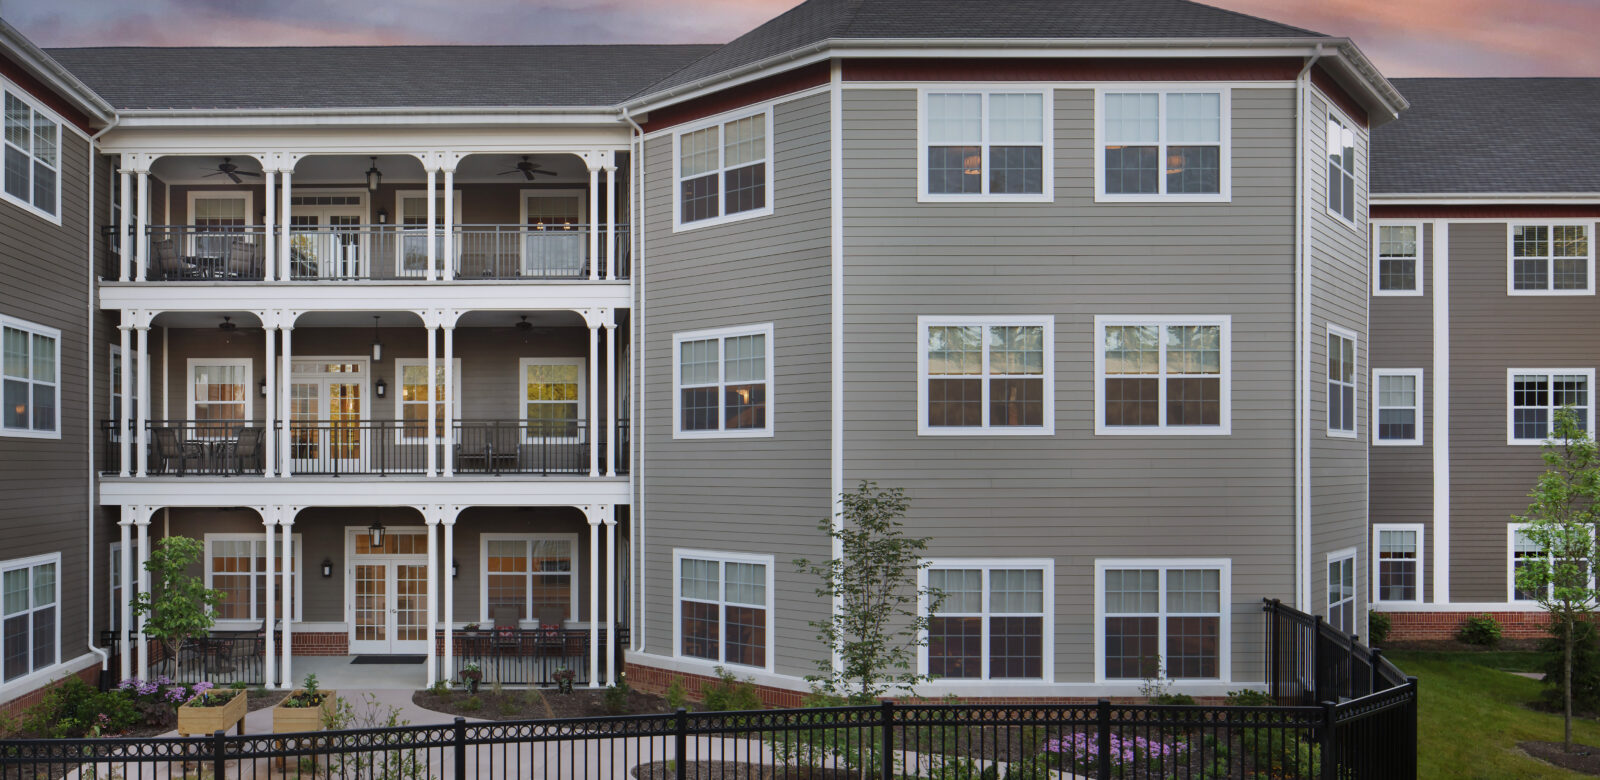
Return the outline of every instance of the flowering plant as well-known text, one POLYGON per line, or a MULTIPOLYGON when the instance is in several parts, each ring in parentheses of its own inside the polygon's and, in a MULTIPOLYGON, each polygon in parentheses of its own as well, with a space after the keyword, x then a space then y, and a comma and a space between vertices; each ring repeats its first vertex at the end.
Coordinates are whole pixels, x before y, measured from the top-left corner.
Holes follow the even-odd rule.
MULTIPOLYGON (((176 707, 198 696, 203 696, 214 687, 211 682, 200 682, 189 685, 178 683, 164 674, 152 680, 144 680, 133 678, 123 680, 117 687, 132 699, 145 724, 153 726, 169 726, 176 723, 176 707)), ((219 703, 227 701, 230 697, 224 697, 219 703)))
POLYGON ((576 673, 572 669, 563 667, 552 673, 551 678, 555 683, 559 693, 566 694, 572 694, 576 673))
MULTIPOLYGON (((1129 737, 1112 732, 1109 739, 1109 756, 1114 776, 1121 777, 1132 765, 1157 771, 1168 761, 1180 758, 1186 754, 1188 745, 1180 741, 1170 742, 1138 736, 1129 737)), ((1043 748, 1046 753, 1055 754, 1061 762, 1077 773, 1092 773, 1097 770, 1100 757, 1099 735, 1089 733, 1076 733, 1066 737, 1048 740, 1043 748)))

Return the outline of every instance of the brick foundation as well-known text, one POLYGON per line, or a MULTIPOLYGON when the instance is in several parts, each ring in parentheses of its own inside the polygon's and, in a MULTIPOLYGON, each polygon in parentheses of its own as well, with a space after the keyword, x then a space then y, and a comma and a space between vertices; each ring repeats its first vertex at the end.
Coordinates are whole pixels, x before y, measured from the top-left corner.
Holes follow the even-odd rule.
POLYGON ((1549 619, 1547 613, 1519 611, 1513 612, 1397 612, 1386 613, 1392 622, 1388 638, 1389 642, 1402 641, 1444 640, 1454 639, 1458 630, 1467 619, 1484 614, 1490 615, 1501 624, 1504 639, 1536 639, 1548 636, 1549 619))
POLYGON ((8 716, 17 716, 43 699, 47 692, 66 680, 68 676, 75 676, 91 686, 97 686, 100 674, 100 665, 96 663, 88 668, 80 671, 73 675, 66 675, 46 683, 36 689, 0 705, 0 714, 8 716))
POLYGON ((341 632, 297 632, 291 634, 293 652, 294 656, 340 656, 349 655, 348 642, 348 634, 341 632))

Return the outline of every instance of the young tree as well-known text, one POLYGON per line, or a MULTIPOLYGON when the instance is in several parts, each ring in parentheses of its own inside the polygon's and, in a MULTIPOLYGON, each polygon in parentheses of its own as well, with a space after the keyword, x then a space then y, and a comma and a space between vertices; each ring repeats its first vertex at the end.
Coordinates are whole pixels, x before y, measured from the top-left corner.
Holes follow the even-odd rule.
POLYGON ((151 592, 136 593, 133 602, 134 616, 146 616, 145 634, 161 642, 170 658, 176 659, 183 642, 189 638, 207 631, 214 625, 213 613, 225 596, 222 591, 205 587, 201 579, 190 574, 188 569, 202 557, 204 548, 202 541, 182 536, 174 536, 158 540, 145 566, 151 577, 151 592))
POLYGON ((822 693, 862 701, 874 700, 894 687, 910 688, 927 677, 915 671, 916 649, 926 644, 927 615, 937 610, 944 595, 930 587, 917 587, 918 573, 928 565, 919 556, 928 547, 929 537, 906 537, 900 521, 911 505, 901 488, 881 489, 874 482, 864 481, 856 489, 844 491, 838 526, 826 518, 818 526, 842 549, 842 557, 821 562, 802 559, 794 561, 801 571, 821 578, 822 584, 814 593, 830 605, 837 599, 840 606, 826 620, 811 621, 820 639, 843 663, 835 669, 831 658, 817 661, 818 673, 805 678, 822 693))
POLYGON ((1575 623, 1591 618, 1600 594, 1591 584, 1591 567, 1596 558, 1595 530, 1600 518, 1596 503, 1600 500, 1600 460, 1594 443, 1570 406, 1556 411, 1553 431, 1542 452, 1547 468, 1530 494, 1533 501, 1526 516, 1516 518, 1528 524, 1522 533, 1542 554, 1524 561, 1516 576, 1517 588, 1532 595, 1548 615, 1562 638, 1562 682, 1564 717, 1564 750, 1572 751, 1572 681, 1575 623))

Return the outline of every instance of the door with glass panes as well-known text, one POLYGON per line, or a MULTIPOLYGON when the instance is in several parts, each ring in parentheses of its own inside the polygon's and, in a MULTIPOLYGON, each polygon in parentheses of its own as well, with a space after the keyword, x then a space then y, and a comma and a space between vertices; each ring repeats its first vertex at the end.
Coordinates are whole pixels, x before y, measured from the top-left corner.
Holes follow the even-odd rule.
POLYGON ((429 581, 426 531, 413 528, 388 528, 380 546, 373 546, 366 528, 350 528, 347 549, 351 551, 349 568, 350 652, 354 654, 421 654, 427 652, 428 631, 426 622, 429 581))
POLYGON ((369 279, 369 237, 361 228, 366 207, 360 195, 308 195, 292 197, 290 222, 291 228, 291 278, 344 279, 369 279))
POLYGON ((295 473, 314 474, 363 473, 366 465, 367 433, 363 424, 370 416, 366 401, 369 367, 366 358, 296 358, 292 365, 290 395, 291 458, 295 473))

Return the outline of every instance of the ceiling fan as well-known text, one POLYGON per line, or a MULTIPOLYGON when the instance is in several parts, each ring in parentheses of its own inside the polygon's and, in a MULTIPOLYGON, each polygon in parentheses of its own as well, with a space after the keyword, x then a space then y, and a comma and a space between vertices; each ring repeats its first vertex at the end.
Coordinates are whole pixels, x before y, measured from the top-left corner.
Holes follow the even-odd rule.
POLYGON ((501 172, 499 175, 508 175, 521 172, 524 175, 526 180, 533 180, 536 174, 540 174, 554 176, 558 176, 557 172, 551 170, 543 169, 539 163, 530 162, 529 156, 524 155, 513 169, 501 172))
POLYGON ((261 177, 260 173, 239 170, 237 166, 231 163, 231 158, 225 157, 222 162, 217 167, 216 171, 206 175, 206 177, 212 177, 220 175, 226 175, 236 184, 243 183, 239 176, 261 177))

